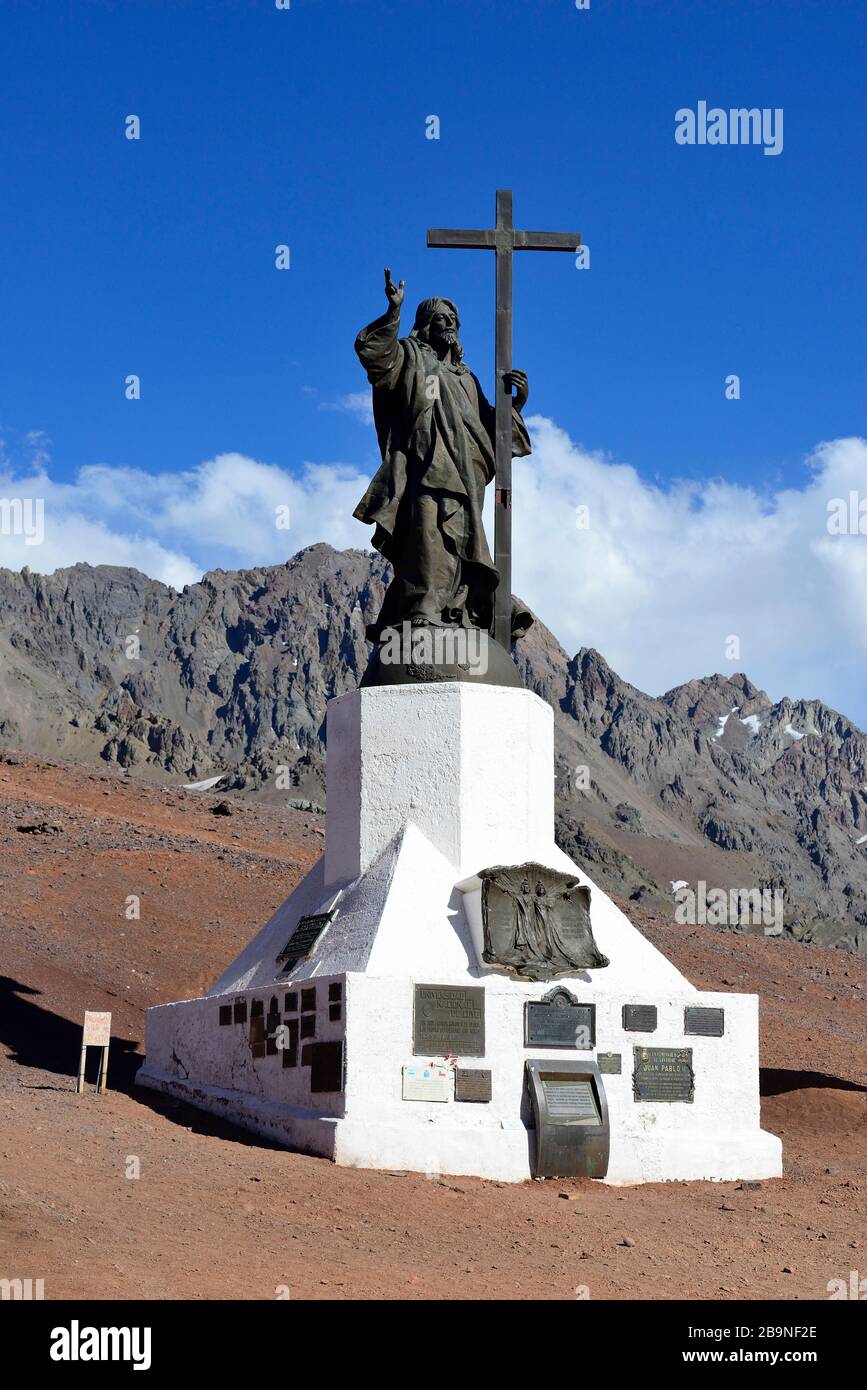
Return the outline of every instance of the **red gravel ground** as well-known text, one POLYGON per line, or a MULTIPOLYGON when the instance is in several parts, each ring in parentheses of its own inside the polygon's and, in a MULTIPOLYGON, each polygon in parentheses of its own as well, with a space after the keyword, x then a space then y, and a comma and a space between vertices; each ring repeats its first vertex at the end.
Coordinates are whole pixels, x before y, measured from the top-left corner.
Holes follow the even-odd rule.
POLYGON ((593 1299, 826 1299, 829 1280, 867 1274, 867 1045, 865 1023, 867 963, 840 952, 677 925, 624 905, 644 932, 699 986, 757 992, 761 995, 763 1125, 783 1137, 785 1177, 760 1184, 664 1184, 620 1189, 589 1182, 537 1181, 518 1186, 469 1179, 349 1170, 279 1149, 131 1086, 142 1045, 144 1008, 153 1003, 197 995, 211 983, 322 851, 322 817, 229 798, 232 816, 213 816, 214 797, 14 755, 0 763, 0 1277, 44 1278, 46 1298, 274 1298, 280 1285, 294 1298, 397 1299, 573 1298, 585 1288, 593 1299), (73 1092, 84 1009, 112 1010, 113 1038, 107 1095, 73 1092), (141 918, 127 921, 125 904, 132 893, 141 899, 141 918), (126 1176, 138 1158, 140 1178, 126 1176))

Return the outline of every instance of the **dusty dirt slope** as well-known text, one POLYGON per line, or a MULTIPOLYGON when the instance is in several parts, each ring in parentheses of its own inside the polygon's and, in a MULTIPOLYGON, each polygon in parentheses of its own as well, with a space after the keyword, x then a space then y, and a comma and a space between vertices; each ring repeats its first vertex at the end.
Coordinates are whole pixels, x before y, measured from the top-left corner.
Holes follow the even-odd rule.
POLYGON ((470 1179, 352 1171, 280 1150, 132 1087, 148 1004, 197 994, 211 982, 321 851, 322 817, 229 798, 233 815, 215 816, 213 795, 143 785, 75 766, 10 755, 0 774, 0 1277, 44 1278, 46 1298, 272 1298, 281 1284, 296 1298, 573 1298, 581 1285, 595 1298, 826 1299, 828 1280, 867 1273, 867 1044, 864 1025, 867 963, 839 951, 687 928, 633 910, 638 923, 695 983, 711 989, 758 990, 762 1000, 763 1124, 784 1138, 786 1176, 759 1186, 666 1184, 629 1189, 556 1181, 510 1186, 470 1179), (103 1098, 73 1093, 84 1008, 113 1011, 110 1092, 103 1098), (139 921, 124 916, 132 893, 142 901, 139 921), (131 1157, 140 1162, 140 1178, 127 1178, 131 1157))

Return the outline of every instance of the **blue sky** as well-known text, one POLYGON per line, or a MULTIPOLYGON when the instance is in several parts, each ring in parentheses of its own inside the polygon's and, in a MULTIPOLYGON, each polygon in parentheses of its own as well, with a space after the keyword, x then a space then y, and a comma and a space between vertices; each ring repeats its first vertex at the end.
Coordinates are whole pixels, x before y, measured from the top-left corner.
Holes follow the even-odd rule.
POLYGON ((361 441, 352 421, 316 409, 319 401, 364 387, 351 347, 356 329, 381 309, 381 267, 386 262, 407 279, 409 297, 448 292, 461 305, 468 358, 485 377, 490 369, 492 258, 484 253, 427 251, 428 225, 489 225, 496 186, 513 187, 517 225, 581 230, 591 249, 591 270, 577 273, 567 256, 524 255, 515 266, 515 358, 531 375, 531 407, 553 417, 587 447, 605 449, 650 476, 723 474, 760 483, 799 478, 803 455, 818 440, 857 431, 863 374, 858 305, 863 306, 863 7, 849 2, 592 3, 585 13, 568 3, 295 0, 287 13, 267 2, 26 4, 4 4, 3 182, 7 191, 2 268, 4 336, 0 421, 8 430, 47 432, 60 476, 96 461, 172 470, 230 448, 291 468, 302 459, 358 458, 361 441), (718 106, 784 107, 784 150, 777 158, 746 147, 678 147, 673 140, 674 111, 703 99, 718 106), (741 401, 726 401, 722 383, 730 371, 741 376, 741 401), (142 375, 142 401, 123 399, 126 373, 142 375), (126 141, 123 121, 130 112, 142 117, 142 140, 126 141), (277 242, 291 245, 292 271, 272 267, 277 242), (441 140, 425 140, 425 115, 441 116, 441 140))
MULTIPOLYGON (((580 230, 591 250, 591 269, 578 272, 569 256, 521 255, 515 262, 515 363, 531 376, 530 412, 551 419, 584 454, 600 451, 651 488, 716 480, 772 499, 810 480, 806 458, 821 442, 858 434, 863 418, 864 193, 862 168, 865 6, 833 0, 596 1, 579 13, 571 0, 356 0, 296 0, 283 12, 269 0, 192 0, 188 3, 4 0, 0 164, 5 198, 1 276, 0 418, 9 477, 42 468, 55 486, 74 487, 84 469, 125 470, 171 479, 227 453, 298 479, 309 464, 369 472, 376 461, 373 432, 344 401, 366 387, 351 346, 358 328, 383 310, 382 265, 406 279, 409 301, 443 292, 459 302, 467 358, 486 382, 491 372, 493 267, 488 253, 426 250, 427 226, 489 226, 497 186, 513 188, 517 226, 580 230), (682 147, 674 142, 675 110, 698 104, 784 108, 784 150, 774 158, 757 147, 682 147), (277 243, 291 246, 291 271, 273 268, 277 243), (124 399, 126 374, 141 376, 142 400, 124 399), (141 117, 141 140, 123 137, 128 114, 141 117), (725 399, 727 374, 740 375, 741 400, 725 399), (428 115, 440 116, 440 140, 424 138, 428 115)), ((171 541, 195 565, 239 562, 229 543, 192 516, 186 542, 171 541)), ((143 513, 115 507, 113 531, 144 534, 143 513)), ((332 539, 364 545, 367 532, 353 522, 332 539)), ((575 638, 588 630, 589 613, 576 614, 575 638)), ((317 538, 299 529, 283 548, 317 538)), ((24 563, 7 545, 0 563, 24 563)))

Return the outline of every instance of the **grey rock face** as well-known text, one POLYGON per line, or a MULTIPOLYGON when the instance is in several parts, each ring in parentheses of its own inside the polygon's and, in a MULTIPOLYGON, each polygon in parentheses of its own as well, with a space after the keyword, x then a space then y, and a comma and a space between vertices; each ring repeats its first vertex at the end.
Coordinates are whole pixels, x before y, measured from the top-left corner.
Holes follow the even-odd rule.
MULTIPOLYGON (((390 572, 383 559, 368 552, 315 545, 280 566, 208 574, 179 593, 131 569, 81 564, 49 576, 0 570, 0 747, 116 765, 136 777, 192 783, 220 777, 219 791, 244 791, 282 804, 323 806, 326 701, 358 686, 370 651, 364 628, 378 613, 390 572)), ((849 721, 817 700, 772 700, 742 674, 695 679, 655 699, 618 678, 598 652, 583 647, 572 659, 538 620, 515 652, 524 682, 555 709, 558 838, 605 888, 671 906, 670 880, 705 880, 710 887, 782 887, 788 934, 867 950, 867 838, 867 747, 867 737, 849 721)))

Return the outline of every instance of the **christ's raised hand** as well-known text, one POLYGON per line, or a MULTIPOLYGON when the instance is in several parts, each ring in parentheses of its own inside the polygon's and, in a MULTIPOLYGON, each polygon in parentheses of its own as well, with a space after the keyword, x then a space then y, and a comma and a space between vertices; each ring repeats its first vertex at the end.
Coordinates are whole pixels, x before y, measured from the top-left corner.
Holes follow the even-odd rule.
POLYGON ((391 307, 398 310, 404 301, 404 280, 400 280, 399 284, 395 285, 392 278, 390 269, 385 268, 384 272, 385 280, 385 293, 391 307))

